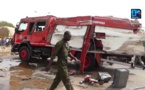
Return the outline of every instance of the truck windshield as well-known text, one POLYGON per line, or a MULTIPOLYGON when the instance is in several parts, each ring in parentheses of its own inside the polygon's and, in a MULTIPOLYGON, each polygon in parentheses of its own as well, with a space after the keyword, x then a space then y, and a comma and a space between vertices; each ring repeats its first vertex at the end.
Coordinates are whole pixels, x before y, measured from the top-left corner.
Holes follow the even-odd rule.
POLYGON ((19 31, 25 31, 27 28, 28 23, 24 22, 21 22, 19 27, 18 30, 19 31))

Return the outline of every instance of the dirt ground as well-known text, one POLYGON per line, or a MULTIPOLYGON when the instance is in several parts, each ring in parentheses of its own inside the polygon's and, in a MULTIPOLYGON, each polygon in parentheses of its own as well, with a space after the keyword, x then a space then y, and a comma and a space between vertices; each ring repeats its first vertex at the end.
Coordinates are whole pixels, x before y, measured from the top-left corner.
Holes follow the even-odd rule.
MULTIPOLYGON (((46 67, 47 63, 48 65, 48 60, 37 59, 33 59, 28 63, 21 62, 18 56, 19 55, 11 55, 10 52, 10 47, 0 52, 0 90, 47 90, 50 86, 51 85, 57 71, 55 62, 54 61, 53 66, 49 72, 46 72, 42 70, 46 67)), ((141 69, 143 68, 137 67, 134 69, 130 68, 130 66, 126 66, 114 64, 115 65, 111 66, 106 63, 105 62, 104 67, 94 70, 95 71, 86 72, 83 74, 78 73, 70 76, 71 81, 74 88, 74 90, 145 90, 145 79, 144 81, 145 75, 145 71, 141 69), (128 85, 124 88, 114 88, 110 87, 113 81, 114 70, 118 68, 124 68, 129 70, 130 71, 129 78, 127 84, 128 85), (80 81, 82 81, 85 75, 91 75, 93 79, 97 78, 97 72, 108 72, 112 77, 112 79, 107 83, 102 84, 104 85, 99 85, 98 83, 91 85, 83 84, 79 84, 80 81), (143 89, 139 89, 140 87, 143 89), (139 88, 138 89, 134 89, 137 88, 139 88)), ((56 90, 65 90, 65 88, 62 82, 61 82, 57 88, 56 90)), ((72 68, 73 67, 70 63, 68 68, 72 68)))
POLYGON ((9 47, 6 47, 0 46, 0 57, 5 55, 10 54, 11 49, 10 45, 9 47))

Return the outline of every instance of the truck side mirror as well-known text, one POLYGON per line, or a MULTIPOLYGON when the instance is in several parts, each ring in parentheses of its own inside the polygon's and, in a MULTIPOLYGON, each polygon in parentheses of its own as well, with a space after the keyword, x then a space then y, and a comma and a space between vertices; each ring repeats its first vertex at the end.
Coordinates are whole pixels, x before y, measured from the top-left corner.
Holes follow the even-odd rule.
POLYGON ((18 29, 19 28, 15 28, 15 33, 17 33, 18 29))
POLYGON ((15 28, 15 33, 18 33, 18 27, 15 28))
POLYGON ((18 25, 20 24, 17 24, 15 28, 15 33, 18 33, 18 25))

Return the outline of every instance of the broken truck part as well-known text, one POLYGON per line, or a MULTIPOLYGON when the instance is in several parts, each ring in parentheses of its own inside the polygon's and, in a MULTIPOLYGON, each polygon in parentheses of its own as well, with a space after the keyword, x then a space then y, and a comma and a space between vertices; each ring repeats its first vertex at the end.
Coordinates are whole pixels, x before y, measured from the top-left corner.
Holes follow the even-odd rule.
POLYGON ((98 83, 99 85, 103 85, 104 83, 108 83, 111 79, 111 75, 107 73, 102 72, 98 72, 98 78, 96 79, 92 79, 90 75, 86 75, 84 78, 84 80, 79 82, 81 84, 85 83, 86 84, 93 85, 94 83, 98 83))
POLYGON ((144 46, 139 42, 143 41, 144 37, 138 34, 139 29, 141 24, 138 22, 133 21, 128 19, 119 18, 107 16, 102 17, 98 16, 83 16, 64 18, 60 18, 53 16, 49 15, 51 16, 30 17, 22 18, 17 26, 15 30, 15 33, 13 37, 13 46, 11 51, 14 52, 18 52, 21 60, 24 61, 28 61, 33 57, 42 57, 40 58, 45 59, 49 58, 52 52, 57 41, 58 41, 63 38, 63 33, 66 31, 70 31, 72 34, 72 40, 69 42, 72 54, 78 58, 81 62, 81 72, 85 71, 83 69, 88 70, 92 69, 97 66, 102 66, 102 63, 101 58, 105 59, 110 56, 123 57, 128 58, 126 59, 131 60, 132 55, 139 55, 137 54, 143 55, 144 53, 144 49, 138 49, 137 47, 141 47, 142 48, 144 46))

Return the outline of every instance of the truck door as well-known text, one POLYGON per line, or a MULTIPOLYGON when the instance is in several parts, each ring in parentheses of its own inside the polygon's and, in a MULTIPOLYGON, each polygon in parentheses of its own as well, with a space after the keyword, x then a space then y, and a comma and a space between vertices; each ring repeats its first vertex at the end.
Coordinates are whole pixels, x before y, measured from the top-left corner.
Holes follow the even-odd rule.
POLYGON ((28 22, 21 22, 18 27, 17 33, 16 31, 15 34, 15 43, 19 44, 24 40, 27 35, 28 26, 28 22))
POLYGON ((46 29, 45 30, 47 23, 46 25, 46 21, 38 21, 35 25, 33 32, 32 30, 31 44, 32 45, 38 46, 42 46, 45 45, 46 37, 47 32, 46 29))
POLYGON ((27 37, 26 37, 28 41, 30 41, 32 36, 32 31, 34 28, 34 26, 35 22, 29 22, 28 30, 27 35, 27 37))

